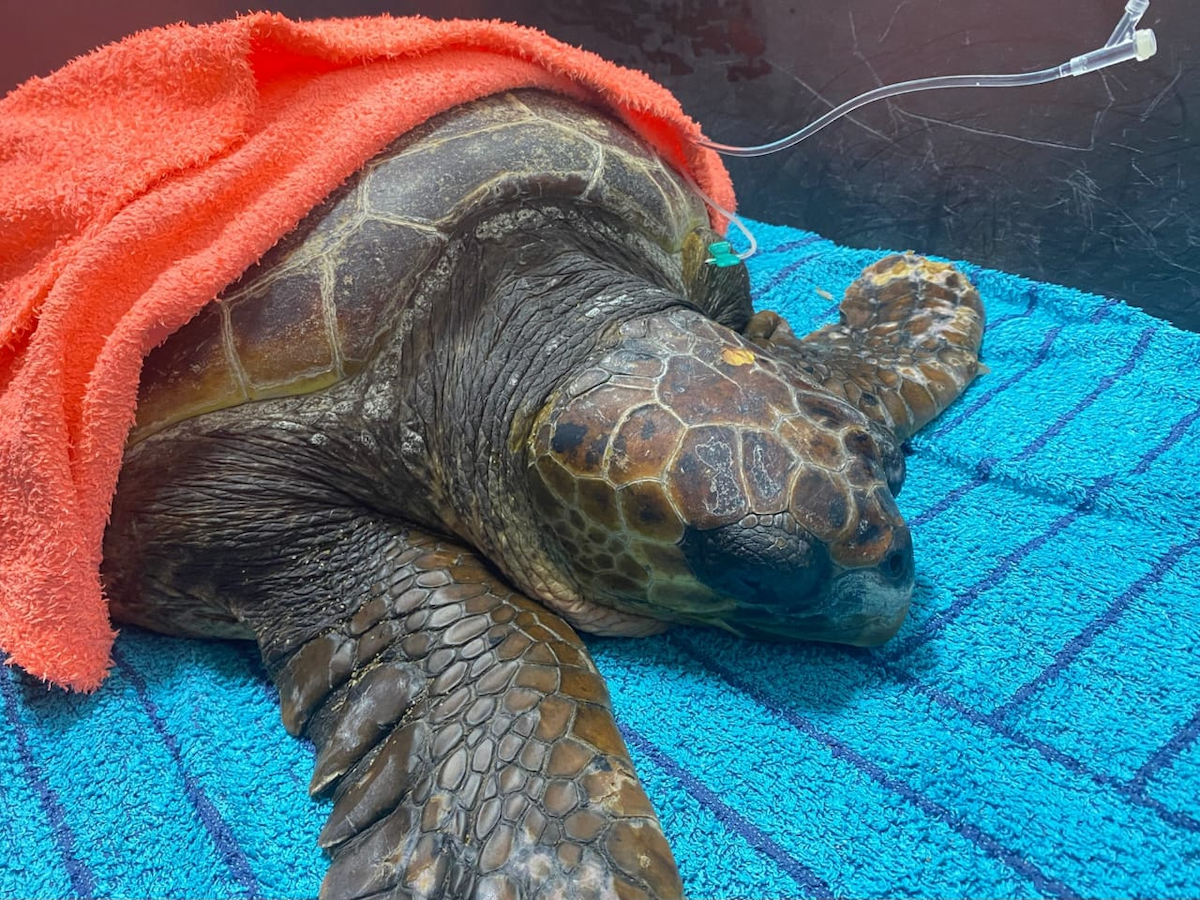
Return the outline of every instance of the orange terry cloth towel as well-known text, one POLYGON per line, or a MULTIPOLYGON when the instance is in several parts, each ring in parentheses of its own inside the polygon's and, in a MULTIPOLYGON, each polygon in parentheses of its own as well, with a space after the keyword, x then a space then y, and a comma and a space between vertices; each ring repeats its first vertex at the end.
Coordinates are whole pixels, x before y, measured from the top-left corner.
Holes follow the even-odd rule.
POLYGON ((102 538, 134 409, 142 358, 236 278, 352 172, 399 135, 449 107, 502 90, 535 86, 604 105, 727 209, 734 204, 729 178, 718 158, 692 143, 700 133, 670 93, 646 77, 527 28, 495 22, 381 18, 295 22, 275 14, 257 14, 209 26, 175 26, 143 32, 74 61, 45 79, 32 79, 0 101, 0 646, 12 662, 44 680, 82 690, 96 689, 108 671, 113 637, 99 578, 102 538))

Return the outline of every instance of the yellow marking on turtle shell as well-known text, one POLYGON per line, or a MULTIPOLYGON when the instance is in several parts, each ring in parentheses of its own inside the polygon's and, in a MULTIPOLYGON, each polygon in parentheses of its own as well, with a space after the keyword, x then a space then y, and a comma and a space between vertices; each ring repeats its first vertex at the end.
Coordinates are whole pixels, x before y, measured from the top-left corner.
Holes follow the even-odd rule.
POLYGON ((721 354, 722 360, 727 364, 733 366, 743 366, 755 362, 756 358, 755 354, 749 350, 744 348, 724 348, 721 354))
POLYGON ((900 258, 893 265, 886 269, 877 272, 873 274, 872 281, 875 285, 883 285, 906 275, 913 269, 904 258, 900 258))
POLYGON ((937 262, 926 258, 922 258, 917 268, 921 274, 932 277, 954 269, 953 264, 937 262))

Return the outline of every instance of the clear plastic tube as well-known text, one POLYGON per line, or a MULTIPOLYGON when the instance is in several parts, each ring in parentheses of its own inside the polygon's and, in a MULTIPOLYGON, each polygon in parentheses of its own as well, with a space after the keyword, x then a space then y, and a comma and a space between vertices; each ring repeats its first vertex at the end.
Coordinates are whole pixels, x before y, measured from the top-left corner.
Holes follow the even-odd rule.
POLYGON ((1148 8, 1150 0, 1128 0, 1123 16, 1106 42, 1104 47, 1110 47, 1122 41, 1127 35, 1132 34, 1138 23, 1148 8))
POLYGON ((943 76, 912 80, 876 88, 845 102, 793 134, 769 143, 753 146, 734 146, 702 139, 696 141, 699 145, 725 155, 739 157, 755 157, 769 154, 794 146, 838 119, 869 103, 912 92, 952 88, 986 88, 1036 85, 1070 76, 1077 76, 1133 59, 1140 61, 1153 56, 1157 49, 1153 30, 1133 30, 1149 4, 1149 0, 1129 0, 1126 11, 1110 41, 1103 47, 1076 57, 1061 65, 1029 73, 943 76))
MULTIPOLYGON (((1033 72, 1012 74, 943 76, 912 80, 876 88, 847 101, 791 135, 769 143, 755 146, 733 146, 700 138, 696 144, 725 155, 739 157, 758 157, 792 147, 838 119, 869 103, 912 92, 952 88, 1016 87, 1040 84, 1070 76, 1077 76, 1130 60, 1142 61, 1154 55, 1157 49, 1155 35, 1151 29, 1136 30, 1136 26, 1148 8, 1150 0, 1128 0, 1123 16, 1104 46, 1076 57, 1061 65, 1033 72)), ((757 243, 752 233, 736 215, 722 208, 703 192, 690 177, 685 175, 696 192, 718 213, 738 228, 749 241, 749 248, 735 254, 727 243, 714 244, 710 249, 713 255, 707 262, 719 265, 728 265, 735 259, 744 260, 755 254, 757 243)))
POLYGON ((912 92, 950 88, 975 87, 1008 87, 1043 83, 1061 78, 1060 66, 1031 73, 1008 75, 965 75, 936 77, 913 80, 880 87, 867 92, 843 103, 791 135, 769 143, 753 146, 735 146, 699 139, 699 145, 725 155, 739 157, 754 157, 766 155, 789 148, 811 136, 838 119, 872 102, 912 92))

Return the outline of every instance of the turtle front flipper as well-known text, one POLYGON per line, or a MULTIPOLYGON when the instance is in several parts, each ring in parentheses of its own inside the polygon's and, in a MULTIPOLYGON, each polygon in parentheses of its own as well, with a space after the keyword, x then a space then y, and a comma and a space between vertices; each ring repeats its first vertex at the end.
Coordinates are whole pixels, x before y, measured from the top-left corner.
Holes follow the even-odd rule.
POLYGON ((310 791, 332 793, 335 806, 319 840, 333 857, 321 897, 506 898, 676 898, 683 894, 675 863, 612 717, 607 689, 577 635, 557 616, 510 589, 468 549, 415 531, 380 522, 360 555, 360 577, 339 583, 344 611, 332 616, 330 604, 311 604, 306 608, 325 611, 324 622, 294 611, 245 611, 280 693, 284 723, 291 734, 308 736, 318 749, 310 791))
POLYGON ((840 321, 798 340, 782 316, 768 310, 755 315, 744 330, 747 337, 794 365, 804 377, 843 398, 904 441, 947 408, 977 375, 985 315, 977 291, 965 276, 950 265, 907 253, 890 255, 870 266, 850 285, 840 305, 840 321))

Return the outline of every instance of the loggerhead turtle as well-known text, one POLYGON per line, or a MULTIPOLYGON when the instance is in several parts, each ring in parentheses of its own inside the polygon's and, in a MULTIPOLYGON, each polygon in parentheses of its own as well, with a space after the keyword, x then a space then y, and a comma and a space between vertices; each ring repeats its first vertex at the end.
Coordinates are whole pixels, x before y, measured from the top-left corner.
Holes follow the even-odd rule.
POLYGON ((893 499, 905 475, 899 442, 946 407, 975 375, 983 322, 977 293, 955 269, 910 255, 890 256, 866 270, 841 303, 841 322, 799 341, 775 313, 752 314, 745 266, 712 266, 705 203, 633 135, 595 109, 547 93, 516 92, 457 107, 402 137, 321 205, 241 279, 145 360, 138 411, 106 536, 103 575, 115 618, 177 635, 255 639, 280 694, 284 726, 317 746, 311 793, 333 793, 333 810, 318 840, 332 857, 321 896, 452 898, 679 898, 682 889, 673 859, 614 722, 605 686, 575 631, 646 636, 676 622, 718 626, 748 636, 876 644, 892 636, 906 613, 913 582, 912 541, 893 499))

